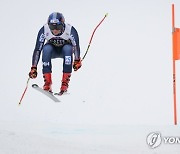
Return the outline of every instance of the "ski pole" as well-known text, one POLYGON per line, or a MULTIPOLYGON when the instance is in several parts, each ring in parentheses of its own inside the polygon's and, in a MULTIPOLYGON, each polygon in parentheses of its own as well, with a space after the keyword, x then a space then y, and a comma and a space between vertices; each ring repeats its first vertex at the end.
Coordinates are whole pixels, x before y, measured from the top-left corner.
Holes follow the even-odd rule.
POLYGON ((91 36, 87 49, 81 61, 83 61, 87 54, 91 44, 94 34, 96 30, 101 24, 107 16, 108 14, 107 12, 103 18, 95 28, 91 36))
POLYGON ((19 105, 21 105, 22 99, 23 99, 28 87, 28 84, 30 80, 30 77, 29 77, 26 84, 26 87, 23 93, 19 102, 19 105))

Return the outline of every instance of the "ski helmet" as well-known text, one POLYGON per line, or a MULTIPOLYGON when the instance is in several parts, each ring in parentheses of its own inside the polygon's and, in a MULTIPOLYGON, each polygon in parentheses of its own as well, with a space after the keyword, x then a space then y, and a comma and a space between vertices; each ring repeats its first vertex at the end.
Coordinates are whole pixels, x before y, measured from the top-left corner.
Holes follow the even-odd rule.
POLYGON ((50 29, 51 30, 55 30, 53 29, 64 31, 65 25, 64 23, 65 21, 63 14, 58 12, 53 12, 55 13, 51 13, 48 18, 48 25, 50 29))

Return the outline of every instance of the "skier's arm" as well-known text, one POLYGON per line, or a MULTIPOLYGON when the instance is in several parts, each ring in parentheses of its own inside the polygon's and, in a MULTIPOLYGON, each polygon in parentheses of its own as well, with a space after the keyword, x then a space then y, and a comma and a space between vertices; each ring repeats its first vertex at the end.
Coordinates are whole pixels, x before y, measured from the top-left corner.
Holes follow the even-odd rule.
POLYGON ((74 43, 72 42, 72 43, 74 46, 74 51, 75 59, 74 57, 73 67, 74 71, 76 71, 82 66, 80 54, 80 51, 79 38, 78 34, 75 28, 73 26, 71 30, 71 35, 73 39, 74 43))
POLYGON ((37 67, 40 57, 43 46, 45 41, 44 32, 44 27, 43 27, 39 30, 38 34, 35 47, 32 58, 32 66, 37 67))
POLYGON ((75 61, 76 60, 80 59, 80 51, 79 38, 78 33, 74 27, 72 26, 71 32, 71 36, 73 36, 75 43, 75 48, 73 49, 75 49, 74 53, 75 57, 75 61))

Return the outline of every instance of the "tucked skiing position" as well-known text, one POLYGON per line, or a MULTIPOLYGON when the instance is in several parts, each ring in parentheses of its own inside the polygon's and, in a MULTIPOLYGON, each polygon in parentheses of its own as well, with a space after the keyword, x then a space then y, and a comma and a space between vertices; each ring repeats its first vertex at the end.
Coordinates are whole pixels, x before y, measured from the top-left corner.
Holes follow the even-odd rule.
POLYGON ((60 90, 59 95, 62 95, 65 91, 66 93, 69 86, 70 79, 72 71, 72 67, 76 72, 81 66, 81 60, 80 53, 79 38, 78 33, 74 27, 69 24, 65 22, 65 19, 62 13, 55 12, 49 15, 47 23, 40 29, 38 34, 35 47, 32 58, 32 65, 31 70, 29 73, 29 77, 33 79, 37 77, 37 67, 41 54, 41 50, 42 52, 42 61, 43 65, 42 72, 43 72, 44 84, 43 89, 47 91, 52 92, 52 66, 51 59, 58 58, 62 58, 63 60, 63 73, 62 77, 60 90))

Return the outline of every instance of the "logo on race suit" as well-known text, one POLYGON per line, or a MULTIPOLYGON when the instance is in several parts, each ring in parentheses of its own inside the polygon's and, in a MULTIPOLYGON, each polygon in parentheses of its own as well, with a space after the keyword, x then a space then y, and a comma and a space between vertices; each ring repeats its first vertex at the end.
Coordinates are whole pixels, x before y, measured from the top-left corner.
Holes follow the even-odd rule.
POLYGON ((73 46, 76 46, 76 42, 74 37, 75 36, 71 35, 70 39, 73 46))
POLYGON ((39 40, 40 42, 44 42, 45 36, 44 34, 41 34, 39 40))
POLYGON ((43 62, 43 66, 50 66, 50 62, 43 62))
POLYGON ((65 64, 67 65, 71 65, 71 56, 65 56, 65 64))

